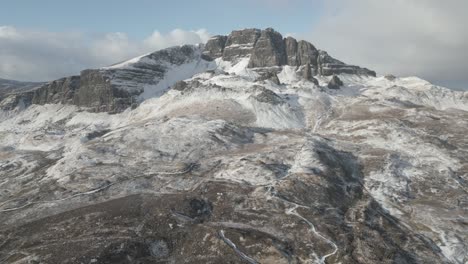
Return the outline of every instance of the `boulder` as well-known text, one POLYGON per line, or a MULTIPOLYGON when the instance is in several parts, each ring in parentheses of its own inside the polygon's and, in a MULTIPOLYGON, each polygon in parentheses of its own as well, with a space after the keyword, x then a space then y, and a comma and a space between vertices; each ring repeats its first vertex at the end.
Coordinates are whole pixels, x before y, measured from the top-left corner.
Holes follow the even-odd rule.
POLYGON ((344 85, 342 81, 340 80, 338 76, 334 75, 333 76, 328 84, 328 88, 331 89, 339 89, 344 85))
POLYGON ((313 74, 312 69, 310 63, 307 63, 304 68, 303 71, 303 75, 304 79, 312 82, 316 85, 318 86, 319 84, 318 80, 313 77, 313 74))
POLYGON ((283 104, 284 102, 282 98, 272 91, 263 87, 262 87, 261 91, 258 95, 254 96, 254 97, 257 101, 270 104, 275 105, 283 104))
POLYGON ((391 74, 387 74, 389 75, 385 75, 384 78, 390 81, 394 81, 396 78, 397 77, 391 74))
POLYGON ((261 31, 260 37, 255 44, 249 63, 248 67, 252 68, 259 67, 264 67, 281 66, 287 63, 285 43, 281 34, 277 32, 270 28, 261 31))
POLYGON ((240 30, 233 31, 227 38, 225 46, 223 52, 223 60, 228 61, 234 61, 239 58, 247 56, 251 54, 255 44, 260 36, 261 32, 259 29, 246 29, 240 30))
POLYGON ((208 41, 204 47, 203 55, 207 56, 205 57, 212 60, 223 56, 223 52, 226 44, 227 38, 227 36, 221 36, 217 35, 219 36, 215 36, 208 40, 208 41))
POLYGON ((187 84, 185 81, 179 81, 178 83, 177 81, 175 85, 173 85, 172 89, 180 91, 182 91, 186 89, 188 85, 187 84))
POLYGON ((274 73, 271 73, 268 79, 269 80, 273 82, 273 83, 277 85, 281 85, 281 83, 279 79, 277 74, 273 72, 274 73))
POLYGON ((277 72, 273 69, 269 70, 263 70, 255 71, 261 76, 255 81, 264 81, 268 80, 274 83, 275 84, 280 85, 281 83, 278 77, 277 72))

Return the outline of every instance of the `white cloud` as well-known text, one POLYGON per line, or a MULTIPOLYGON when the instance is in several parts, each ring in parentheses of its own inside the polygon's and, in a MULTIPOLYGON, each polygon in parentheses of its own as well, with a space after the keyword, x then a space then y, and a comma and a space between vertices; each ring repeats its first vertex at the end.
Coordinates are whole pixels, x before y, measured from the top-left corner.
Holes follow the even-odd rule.
POLYGON ((0 78, 34 81, 40 81, 51 80, 79 73, 83 69, 108 65, 150 52, 171 46, 185 44, 194 44, 206 42, 210 35, 206 30, 188 31, 176 29, 166 34, 156 31, 145 39, 140 41, 131 40, 125 33, 120 32, 110 33, 100 36, 90 36, 80 33, 73 32, 61 33, 18 29, 10 26, 0 26, 0 78))
POLYGON ((326 4, 326 11, 312 32, 306 38, 321 48, 329 51, 332 55, 345 61, 375 69, 381 74, 390 73, 401 75, 416 75, 440 83, 464 83, 468 89, 468 30, 466 30, 466 10, 468 10, 468 1, 462 0, 398 0, 386 1, 364 0, 328 0, 326 4))
POLYGON ((179 29, 175 29, 168 34, 164 35, 158 31, 154 31, 153 34, 144 40, 144 44, 149 48, 156 49, 160 49, 166 47, 182 44, 189 43, 204 43, 210 38, 210 34, 204 29, 196 31, 186 31, 179 29))
POLYGON ((16 29, 10 26, 0 26, 0 39, 7 38, 12 38, 10 39, 17 38, 18 36, 16 29))

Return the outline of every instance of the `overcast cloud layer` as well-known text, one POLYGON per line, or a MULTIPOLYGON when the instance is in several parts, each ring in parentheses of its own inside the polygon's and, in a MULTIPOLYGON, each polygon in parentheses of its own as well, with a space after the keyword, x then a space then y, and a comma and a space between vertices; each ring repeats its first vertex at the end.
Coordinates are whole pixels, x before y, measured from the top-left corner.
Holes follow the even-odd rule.
POLYGON ((468 8, 468 0, 398 0, 386 1, 364 0, 328 0, 325 15, 306 38, 321 48, 328 50, 331 54, 347 62, 364 66, 374 69, 381 74, 391 73, 404 76, 416 75, 434 82, 466 90, 468 86, 468 34, 466 12, 468 8))
MULTIPOLYGON (((468 89, 468 31, 466 27, 467 20, 464 13, 468 10, 468 0, 398 0, 386 1, 364 0, 326 0, 325 5, 325 13, 309 34, 301 34, 301 37, 310 41, 320 48, 328 51, 332 55, 348 63, 364 66, 375 70, 380 74, 390 73, 403 76, 416 75, 439 84, 460 89, 468 89)), ((91 36, 80 33, 59 33, 19 29, 11 26, 0 26, 0 78, 36 81, 50 80, 77 73, 83 69, 104 66, 163 48, 175 45, 205 42, 210 36, 207 30, 187 31, 178 29, 166 34, 156 31, 145 39, 140 41, 130 40, 125 33, 111 33, 99 36, 91 36)), ((295 3, 290 0, 260 0, 267 2, 273 1, 282 6, 295 3)))

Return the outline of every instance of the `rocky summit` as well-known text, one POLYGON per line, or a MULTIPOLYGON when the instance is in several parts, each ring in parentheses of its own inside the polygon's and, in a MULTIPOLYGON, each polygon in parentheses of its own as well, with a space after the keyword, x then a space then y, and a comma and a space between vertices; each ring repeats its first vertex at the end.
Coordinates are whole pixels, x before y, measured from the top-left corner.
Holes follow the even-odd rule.
POLYGON ((45 83, 29 84, 8 81, 0 96, 0 263, 324 263, 468 263, 468 137, 468 93, 449 90, 416 77, 378 76, 371 70, 343 63, 306 41, 283 36, 274 30, 243 29, 224 36, 214 36, 206 44, 171 47, 103 68, 83 70, 80 74, 45 83))

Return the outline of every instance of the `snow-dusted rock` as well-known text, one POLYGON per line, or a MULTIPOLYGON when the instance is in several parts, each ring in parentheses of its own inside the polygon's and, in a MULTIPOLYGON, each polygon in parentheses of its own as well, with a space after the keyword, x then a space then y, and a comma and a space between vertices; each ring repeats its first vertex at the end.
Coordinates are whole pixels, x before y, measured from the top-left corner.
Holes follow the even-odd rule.
POLYGON ((219 58, 223 56, 223 54, 227 39, 227 36, 223 36, 217 35, 219 36, 214 36, 210 39, 207 42, 204 48, 203 55, 208 56, 211 60, 219 58))
POLYGON ((327 86, 330 89, 338 89, 344 85, 343 83, 338 76, 334 75, 333 75, 327 86))
MULTIPOLYGON (((80 106, 63 104, 32 105, 28 107, 6 108, 0 112, 0 257, 1 262, 86 263, 135 262, 198 263, 464 263, 468 260, 466 223, 467 211, 468 98, 467 93, 451 91, 415 77, 389 79, 370 75, 338 74, 333 77, 317 74, 318 86, 304 77, 304 65, 249 68, 249 54, 227 61, 220 57, 212 61, 204 61, 202 47, 192 47, 194 58, 190 59, 175 49, 156 56, 145 56, 110 67, 90 72, 88 92, 92 92, 93 82, 102 84, 109 92, 114 86, 125 88, 124 81, 132 82, 126 92, 145 90, 136 97, 142 101, 137 107, 113 114, 83 111, 80 106), (166 66, 161 76, 155 76, 155 86, 137 85, 138 81, 125 78, 147 67, 152 71, 154 60, 166 66), (335 76, 341 80, 341 89, 325 89, 335 76), (108 87, 103 76, 110 73, 108 87)), ((342 65, 319 52, 323 58, 323 65, 342 65)), ((237 42, 249 37, 236 32, 237 42)), ((141 80, 149 81, 150 74, 143 72, 141 80)))
POLYGON ((262 30, 260 36, 254 45, 254 47, 249 63, 248 67, 255 68, 260 67, 264 67, 281 66, 287 64, 287 60, 285 43, 281 34, 277 32, 270 28, 262 30))
POLYGON ((260 36, 261 31, 258 29, 244 29, 242 30, 238 30, 232 31, 227 38, 225 46, 223 52, 223 60, 228 61, 233 61, 237 62, 238 59, 249 55, 252 53, 254 46, 260 36))
POLYGON ((44 85, 39 88, 34 90, 34 96, 32 102, 34 104, 73 104, 76 90, 80 88, 80 76, 73 76, 69 77, 56 80, 51 82, 44 85))

